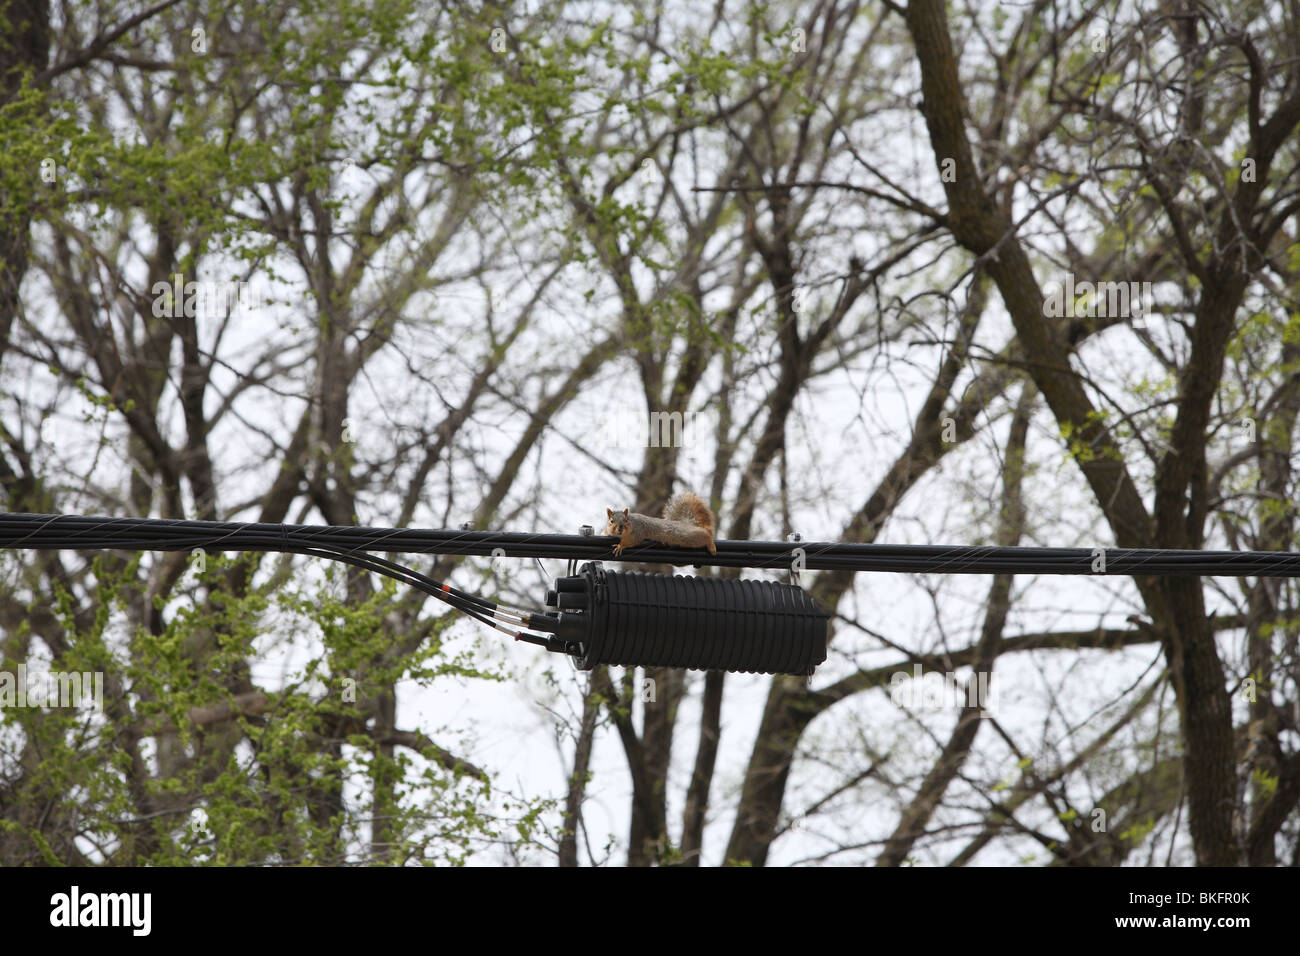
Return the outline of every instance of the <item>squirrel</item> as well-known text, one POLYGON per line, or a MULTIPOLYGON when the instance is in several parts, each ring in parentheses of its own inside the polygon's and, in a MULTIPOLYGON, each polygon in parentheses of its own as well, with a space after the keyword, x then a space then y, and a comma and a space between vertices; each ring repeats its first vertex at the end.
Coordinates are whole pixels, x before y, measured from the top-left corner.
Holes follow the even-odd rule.
POLYGON ((710 554, 717 554, 713 538, 715 528, 714 515, 704 501, 692 492, 684 492, 673 496, 664 508, 662 519, 637 513, 630 513, 628 509, 618 512, 607 509, 608 519, 604 534, 620 538, 613 550, 615 556, 621 555, 624 549, 636 546, 648 540, 672 546, 688 548, 706 547, 710 554))

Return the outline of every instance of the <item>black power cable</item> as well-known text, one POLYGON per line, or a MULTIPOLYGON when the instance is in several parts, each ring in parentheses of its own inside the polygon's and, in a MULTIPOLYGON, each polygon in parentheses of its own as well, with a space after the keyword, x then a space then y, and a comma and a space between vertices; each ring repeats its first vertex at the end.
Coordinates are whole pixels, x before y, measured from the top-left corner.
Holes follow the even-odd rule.
POLYGON ((26 549, 208 551, 240 550, 300 553, 309 548, 352 554, 375 552, 613 561, 786 570, 831 570, 950 574, 957 573, 1082 574, 1164 576, 1300 577, 1300 552, 1257 552, 1100 548, 1067 548, 770 542, 718 540, 716 554, 644 544, 616 558, 612 555, 613 537, 570 535, 196 521, 169 519, 112 518, 65 515, 0 514, 0 547, 26 549))
MULTIPOLYGON (((802 673, 823 659, 804 654, 796 659, 772 631, 761 654, 733 640, 731 649, 708 648, 699 640, 685 640, 706 614, 782 614, 816 638, 819 611, 800 607, 794 619, 774 594, 750 587, 715 596, 691 584, 646 581, 649 596, 624 601, 641 609, 648 631, 630 651, 601 629, 616 616, 625 631, 636 616, 618 611, 621 579, 594 568, 584 572, 595 584, 582 586, 590 595, 582 608, 567 608, 561 600, 545 611, 504 605, 455 588, 371 552, 485 556, 580 560, 741 567, 778 570, 825 570, 947 574, 972 573, 1300 577, 1300 553, 1097 548, 1055 548, 716 541, 716 554, 653 545, 636 547, 614 558, 612 537, 124 518, 65 515, 0 514, 0 548, 48 550, 258 551, 301 554, 334 560, 397 579, 510 636, 593 663, 601 653, 623 655, 629 663, 654 663, 645 654, 673 660, 673 666, 715 666, 731 669, 802 673), (757 603, 741 595, 762 593, 757 603)), ((728 581, 727 585, 756 585, 761 582, 728 581)))
MULTIPOLYGON (((171 522, 161 519, 114 519, 45 515, 0 514, 0 547, 42 550, 66 550, 253 551, 293 553, 334 560, 390 577, 430 595, 481 622, 520 640, 545 646, 548 650, 569 651, 568 646, 545 633, 556 630, 556 615, 550 612, 517 608, 489 600, 432 579, 415 570, 359 550, 339 548, 333 537, 293 534, 291 525, 239 525, 240 531, 212 533, 165 525, 223 525, 218 522, 171 522), (266 529, 280 529, 268 534, 266 529)), ((297 526, 298 530, 314 530, 307 526, 297 526)))

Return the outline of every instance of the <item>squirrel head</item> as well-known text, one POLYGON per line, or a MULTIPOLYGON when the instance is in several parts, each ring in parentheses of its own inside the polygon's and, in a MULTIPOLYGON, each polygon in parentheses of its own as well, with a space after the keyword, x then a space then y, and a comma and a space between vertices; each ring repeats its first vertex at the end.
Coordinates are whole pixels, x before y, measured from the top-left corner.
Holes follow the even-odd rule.
POLYGON ((625 509, 620 512, 615 512, 607 508, 607 524, 604 533, 607 535, 621 536, 624 530, 630 523, 629 512, 630 509, 625 509))

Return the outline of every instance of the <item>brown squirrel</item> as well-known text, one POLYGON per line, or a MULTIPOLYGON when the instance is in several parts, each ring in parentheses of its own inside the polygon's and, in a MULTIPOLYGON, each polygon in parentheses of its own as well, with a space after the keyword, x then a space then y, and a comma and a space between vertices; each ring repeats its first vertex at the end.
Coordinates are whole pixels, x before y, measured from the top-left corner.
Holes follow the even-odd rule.
POLYGON ((613 550, 615 556, 621 555, 624 549, 636 546, 648 540, 672 546, 688 548, 706 547, 710 554, 717 554, 713 538, 715 526, 713 513, 700 497, 691 492, 682 492, 672 497, 665 507, 662 519, 637 513, 630 513, 628 509, 618 512, 607 509, 608 519, 604 534, 620 538, 613 550))

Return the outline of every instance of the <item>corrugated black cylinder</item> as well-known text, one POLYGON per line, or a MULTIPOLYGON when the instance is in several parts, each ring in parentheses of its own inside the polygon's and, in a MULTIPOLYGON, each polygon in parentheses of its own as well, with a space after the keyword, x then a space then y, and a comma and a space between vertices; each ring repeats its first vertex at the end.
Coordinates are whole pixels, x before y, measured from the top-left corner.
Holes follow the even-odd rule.
POLYGON ((577 577, 558 579, 547 603, 563 606, 558 636, 579 646, 578 667, 588 670, 598 664, 677 667, 702 670, 806 675, 825 660, 828 615, 799 587, 782 583, 605 571, 600 565, 586 564, 577 577))

